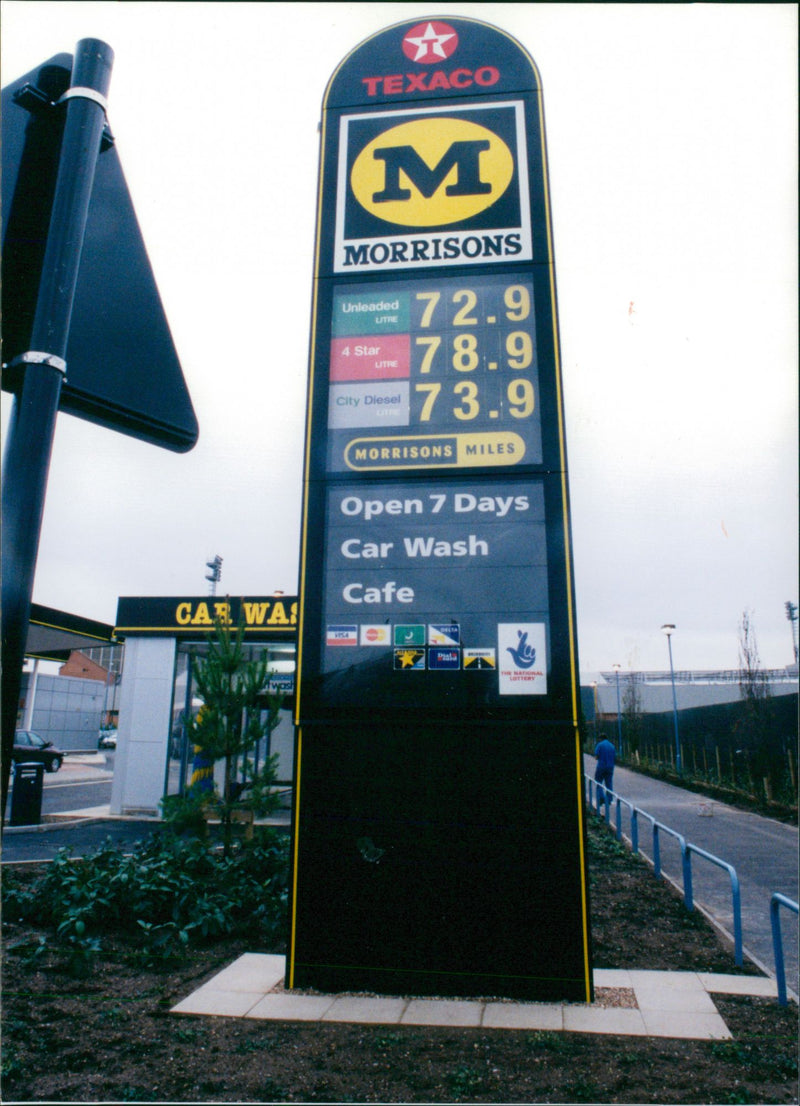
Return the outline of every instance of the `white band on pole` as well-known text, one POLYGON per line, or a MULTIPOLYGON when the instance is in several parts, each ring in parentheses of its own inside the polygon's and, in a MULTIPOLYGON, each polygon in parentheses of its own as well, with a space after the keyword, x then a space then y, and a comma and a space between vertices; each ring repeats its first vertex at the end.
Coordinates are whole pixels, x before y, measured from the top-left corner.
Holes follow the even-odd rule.
POLYGON ((108 105, 106 97, 101 93, 91 88, 82 86, 74 86, 66 90, 62 95, 57 102, 60 103, 71 98, 78 97, 85 98, 93 101, 101 106, 106 113, 108 105))
POLYGON ((37 364, 46 365, 59 371, 66 374, 66 361, 59 356, 40 351, 28 351, 15 356, 5 367, 8 369, 22 365, 37 364))

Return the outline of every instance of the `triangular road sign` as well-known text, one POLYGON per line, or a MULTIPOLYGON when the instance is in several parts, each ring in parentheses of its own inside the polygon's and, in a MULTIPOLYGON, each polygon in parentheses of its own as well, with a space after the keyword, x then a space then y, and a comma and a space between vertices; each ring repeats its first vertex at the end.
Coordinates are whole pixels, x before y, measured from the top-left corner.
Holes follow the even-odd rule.
MULTIPOLYGON (((181 453, 192 448, 198 436, 197 422, 116 149, 109 134, 98 159, 69 334, 66 377, 61 393, 60 410, 181 453)), ((4 230, 2 264, 3 354, 6 367, 28 350, 58 162, 64 111, 53 105, 70 85, 72 55, 62 53, 2 90, 2 218, 4 230)), ((19 378, 12 367, 4 372, 3 388, 14 391, 19 378)))

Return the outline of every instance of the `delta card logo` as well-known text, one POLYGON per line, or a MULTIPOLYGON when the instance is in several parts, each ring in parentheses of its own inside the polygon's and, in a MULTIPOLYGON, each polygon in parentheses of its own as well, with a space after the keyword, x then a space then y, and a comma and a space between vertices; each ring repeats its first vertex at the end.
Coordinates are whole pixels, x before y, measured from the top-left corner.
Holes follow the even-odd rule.
POLYGON ((499 102, 446 108, 377 112, 342 117, 340 131, 334 271, 348 273, 453 265, 496 263, 531 259, 532 251, 523 102, 499 102))
POLYGON ((501 695, 547 694, 546 628, 545 623, 512 623, 498 625, 498 651, 499 689, 501 695))
POLYGON ((450 624, 430 624, 428 627, 428 644, 432 646, 460 646, 460 626, 457 624, 450 624))
POLYGON ((326 633, 326 644, 329 646, 356 646, 358 643, 358 627, 355 625, 328 625, 326 633))

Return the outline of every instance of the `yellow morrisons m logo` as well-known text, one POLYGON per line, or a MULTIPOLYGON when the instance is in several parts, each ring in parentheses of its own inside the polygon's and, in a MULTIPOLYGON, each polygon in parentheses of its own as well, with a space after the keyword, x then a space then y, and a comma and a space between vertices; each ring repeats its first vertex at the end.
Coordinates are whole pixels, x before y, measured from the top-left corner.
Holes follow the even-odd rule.
POLYGON ((436 117, 415 120, 392 127, 367 144, 355 160, 350 179, 353 194, 363 208, 382 220, 402 226, 424 227, 448 225, 470 218, 494 204, 506 191, 514 176, 514 160, 511 150, 497 134, 485 127, 463 119, 436 117))

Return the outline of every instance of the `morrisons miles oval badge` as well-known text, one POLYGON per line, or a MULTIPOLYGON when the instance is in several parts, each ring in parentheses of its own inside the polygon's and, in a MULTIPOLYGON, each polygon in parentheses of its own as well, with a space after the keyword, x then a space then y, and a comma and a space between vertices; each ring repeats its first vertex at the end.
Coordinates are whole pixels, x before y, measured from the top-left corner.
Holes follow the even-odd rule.
POLYGON ((399 226, 416 227, 444 226, 468 219, 493 205, 506 191, 514 176, 514 158, 506 143, 490 129, 471 120, 446 117, 420 118, 391 127, 369 142, 357 157, 351 173, 352 192, 360 205, 377 218, 399 226))

